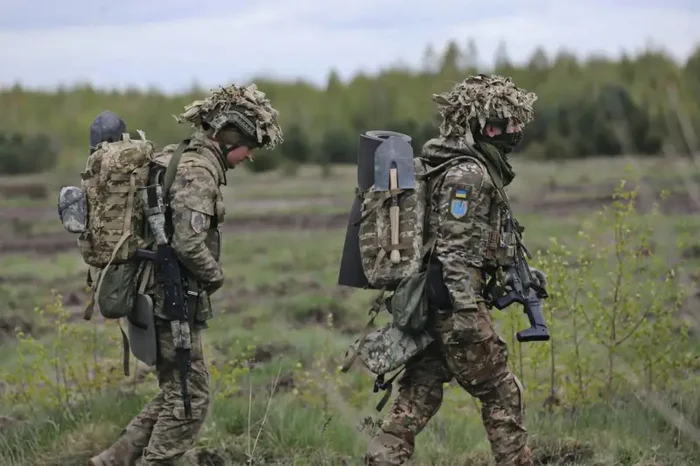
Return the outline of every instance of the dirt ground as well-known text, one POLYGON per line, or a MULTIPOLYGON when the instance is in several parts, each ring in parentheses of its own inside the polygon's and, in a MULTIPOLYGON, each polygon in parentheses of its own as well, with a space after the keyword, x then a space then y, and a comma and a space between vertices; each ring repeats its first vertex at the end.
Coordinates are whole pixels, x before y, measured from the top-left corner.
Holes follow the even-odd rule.
MULTIPOLYGON (((50 205, 37 207, 0 206, 0 226, 3 230, 0 236, 0 255, 30 253, 44 255, 68 251, 76 247, 76 236, 59 229, 49 233, 27 234, 22 227, 35 222, 59 222, 56 207, 50 205)), ((248 215, 229 220, 222 225, 224 232, 245 232, 271 230, 323 230, 344 228, 349 218, 346 213, 274 213, 267 213, 263 215, 248 215)), ((585 196, 562 199, 555 196, 555 190, 549 189, 534 201, 522 202, 517 199, 512 200, 515 213, 532 213, 555 216, 568 216, 595 210, 612 201, 612 196, 585 196)), ((664 204, 664 211, 670 214, 685 214, 699 212, 700 208, 688 194, 674 194, 664 204)), ((274 200, 237 202, 237 208, 253 213, 265 208, 275 207, 274 200)), ((330 205, 349 207, 351 200, 335 199, 330 205)), ((300 200, 296 203, 301 205, 314 203, 315 199, 300 200)), ((280 205, 286 205, 286 200, 279 200, 280 205)), ((582 186, 580 191, 585 192, 587 188, 582 186)))

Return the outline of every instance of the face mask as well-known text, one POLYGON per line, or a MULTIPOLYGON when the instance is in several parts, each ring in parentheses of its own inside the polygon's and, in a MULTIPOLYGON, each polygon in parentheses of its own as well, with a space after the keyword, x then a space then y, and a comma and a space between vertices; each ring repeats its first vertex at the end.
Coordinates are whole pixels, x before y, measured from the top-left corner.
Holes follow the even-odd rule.
POLYGON ((523 135, 522 131, 507 133, 508 119, 495 119, 493 120, 489 120, 488 122, 501 128, 502 132, 496 136, 490 137, 484 135, 480 132, 475 133, 475 139, 481 140, 492 144, 504 153, 507 154, 511 152, 523 139, 523 135))
POLYGON ((484 137, 483 140, 492 144, 497 147, 506 154, 510 153, 523 139, 523 132, 516 132, 514 133, 502 133, 496 136, 492 137, 484 137))
POLYGON ((497 137, 500 137, 506 145, 507 145, 512 149, 516 147, 523 139, 523 135, 522 131, 511 133, 503 133, 497 137))

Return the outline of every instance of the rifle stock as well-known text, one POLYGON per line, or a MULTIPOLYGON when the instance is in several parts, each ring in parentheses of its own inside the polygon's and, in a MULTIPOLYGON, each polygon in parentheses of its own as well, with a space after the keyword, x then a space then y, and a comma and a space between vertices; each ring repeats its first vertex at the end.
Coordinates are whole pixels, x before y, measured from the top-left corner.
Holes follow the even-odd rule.
POLYGON ((493 306, 502 311, 513 303, 517 303, 522 305, 529 322, 530 328, 522 330, 516 333, 516 337, 519 342, 544 341, 548 341, 550 337, 542 311, 542 306, 541 299, 532 288, 528 288, 523 294, 514 289, 502 296, 492 301, 493 306))

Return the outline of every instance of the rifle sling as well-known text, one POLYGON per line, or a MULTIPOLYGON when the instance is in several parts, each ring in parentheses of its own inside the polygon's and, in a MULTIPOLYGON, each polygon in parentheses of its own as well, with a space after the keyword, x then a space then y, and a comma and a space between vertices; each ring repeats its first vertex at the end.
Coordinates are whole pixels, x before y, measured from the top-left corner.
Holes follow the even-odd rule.
MULTIPOLYGON (((165 172, 163 186, 163 195, 168 200, 167 204, 169 204, 169 193, 175 178, 181 158, 190 143, 191 139, 184 139, 178 146, 174 152, 169 162, 165 172)), ((182 267, 181 269, 187 277, 187 286, 185 291, 186 295, 186 304, 188 311, 188 323, 192 329, 194 323, 194 316, 198 309, 199 299, 199 287, 197 282, 192 275, 186 268, 182 267)))

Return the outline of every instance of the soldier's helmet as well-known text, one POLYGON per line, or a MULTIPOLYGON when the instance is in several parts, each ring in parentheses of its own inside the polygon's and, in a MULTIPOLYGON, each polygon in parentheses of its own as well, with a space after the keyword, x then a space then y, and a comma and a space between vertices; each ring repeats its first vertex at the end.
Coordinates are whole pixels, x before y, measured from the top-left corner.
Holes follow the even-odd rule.
POLYGON ((270 100, 253 84, 246 86, 239 86, 232 84, 227 87, 214 90, 209 96, 202 100, 197 100, 186 106, 183 113, 175 118, 180 123, 189 122, 194 128, 201 128, 205 125, 214 129, 214 136, 227 125, 233 125, 245 136, 258 144, 259 148, 270 149, 283 142, 283 133, 278 121, 279 112, 271 106, 270 100))
POLYGON ((117 115, 110 111, 105 111, 96 117, 90 127, 90 148, 91 152, 95 150, 98 145, 103 142, 115 142, 121 139, 123 132, 124 134, 127 130, 125 122, 117 115))
POLYGON ((487 123, 507 121, 512 118, 516 120, 522 126, 532 121, 534 114, 533 105, 538 97, 533 93, 517 87, 509 77, 479 74, 467 78, 463 81, 455 85, 451 91, 433 95, 432 100, 437 103, 439 113, 442 118, 440 133, 442 137, 459 138, 472 131, 481 131, 487 123))

